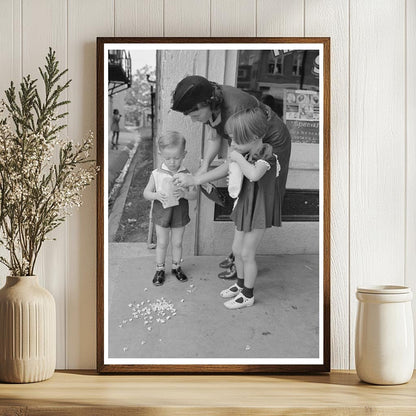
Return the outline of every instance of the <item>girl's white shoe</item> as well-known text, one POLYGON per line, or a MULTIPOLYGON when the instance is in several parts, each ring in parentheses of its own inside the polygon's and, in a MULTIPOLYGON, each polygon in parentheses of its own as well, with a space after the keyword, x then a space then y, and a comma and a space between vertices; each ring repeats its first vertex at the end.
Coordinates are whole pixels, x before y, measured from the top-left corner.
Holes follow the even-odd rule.
POLYGON ((240 287, 236 284, 235 284, 224 290, 220 292, 220 296, 224 298, 231 298, 236 296, 241 293, 242 289, 241 287, 240 287), (232 290, 233 289, 235 290, 232 290))
POLYGON ((235 309, 247 307, 252 306, 254 303, 254 296, 250 298, 248 298, 241 293, 233 299, 230 300, 224 303, 224 306, 229 309, 235 309), (239 300, 239 302, 236 301, 239 300))

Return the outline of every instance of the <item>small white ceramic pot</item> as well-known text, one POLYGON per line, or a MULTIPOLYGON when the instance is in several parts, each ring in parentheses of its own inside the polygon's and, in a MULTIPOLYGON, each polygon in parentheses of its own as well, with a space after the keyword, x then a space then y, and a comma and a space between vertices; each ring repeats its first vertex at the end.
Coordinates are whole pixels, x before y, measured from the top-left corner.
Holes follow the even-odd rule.
POLYGON ((402 384, 408 382, 412 376, 414 365, 414 335, 411 302, 413 295, 410 288, 402 286, 374 286, 366 288, 358 288, 356 295, 359 302, 356 328, 355 351, 355 361, 358 377, 363 381, 368 383, 384 385, 402 384))

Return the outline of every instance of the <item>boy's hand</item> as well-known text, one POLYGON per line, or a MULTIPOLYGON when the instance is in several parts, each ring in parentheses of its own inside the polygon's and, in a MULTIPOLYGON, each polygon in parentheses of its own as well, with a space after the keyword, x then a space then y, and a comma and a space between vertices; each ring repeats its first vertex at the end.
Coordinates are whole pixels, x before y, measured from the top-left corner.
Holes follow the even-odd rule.
POLYGON ((159 192, 155 192, 155 199, 158 200, 163 204, 165 204, 167 201, 167 195, 163 193, 159 192))
POLYGON ((176 189, 173 193, 173 196, 178 199, 183 198, 185 198, 185 193, 184 189, 180 188, 176 189))

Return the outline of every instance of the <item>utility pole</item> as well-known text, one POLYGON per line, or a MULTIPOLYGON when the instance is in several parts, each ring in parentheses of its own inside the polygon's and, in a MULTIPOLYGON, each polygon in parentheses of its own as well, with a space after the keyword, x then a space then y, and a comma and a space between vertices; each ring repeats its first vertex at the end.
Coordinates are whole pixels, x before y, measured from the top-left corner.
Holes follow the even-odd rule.
POLYGON ((150 92, 151 100, 151 124, 152 140, 154 140, 154 121, 155 113, 154 109, 155 97, 155 93, 153 84, 156 84, 156 81, 150 80, 150 75, 148 74, 147 73, 146 78, 150 85, 150 89, 151 93, 150 92))
MULTIPOLYGON (((154 123, 155 113, 154 109, 155 97, 155 93, 153 84, 156 84, 156 81, 150 80, 150 75, 148 74, 147 73, 146 78, 147 80, 150 85, 151 105, 151 128, 152 140, 153 144, 155 139, 154 134, 154 123)), ((153 204, 153 200, 152 202, 149 218, 149 226, 147 242, 147 246, 150 250, 151 249, 155 248, 155 244, 153 242, 153 234, 154 224, 152 216, 153 204)))

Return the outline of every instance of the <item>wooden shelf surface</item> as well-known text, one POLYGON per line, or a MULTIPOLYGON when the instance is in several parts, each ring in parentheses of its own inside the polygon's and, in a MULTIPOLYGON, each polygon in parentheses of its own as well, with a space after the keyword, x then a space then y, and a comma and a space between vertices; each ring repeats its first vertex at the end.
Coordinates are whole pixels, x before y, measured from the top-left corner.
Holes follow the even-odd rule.
POLYGON ((416 415, 416 374, 408 384, 393 386, 378 386, 361 383, 354 372, 333 372, 329 374, 309 375, 236 376, 204 375, 199 376, 189 375, 184 376, 172 375, 98 375, 92 371, 57 371, 51 379, 40 383, 26 384, 0 384, 0 415, 97 415, 114 415, 121 416, 133 414, 143 416, 168 415, 180 416, 193 415, 261 415, 265 416, 280 415, 335 415, 339 416, 372 414, 377 415, 416 415))

